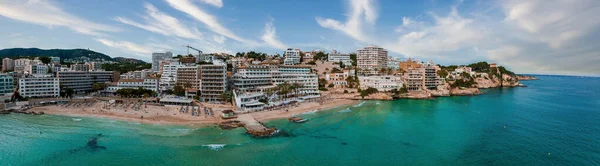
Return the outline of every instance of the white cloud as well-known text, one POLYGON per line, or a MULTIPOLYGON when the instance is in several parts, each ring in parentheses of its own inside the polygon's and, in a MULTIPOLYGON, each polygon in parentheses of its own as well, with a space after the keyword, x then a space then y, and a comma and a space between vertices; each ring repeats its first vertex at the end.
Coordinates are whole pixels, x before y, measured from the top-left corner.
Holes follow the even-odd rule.
POLYGON ((68 28, 78 33, 96 36, 105 36, 104 32, 115 32, 120 31, 119 29, 111 26, 97 23, 89 21, 66 12, 51 2, 42 0, 32 0, 28 1, 0 1, 0 15, 13 19, 25 22, 37 24, 51 27, 58 26, 68 28))
POLYGON ((131 42, 125 41, 116 41, 100 38, 99 38, 95 40, 107 46, 119 49, 123 51, 128 52, 140 54, 147 55, 149 56, 152 52, 152 51, 149 47, 141 45, 136 44, 131 42))
POLYGON ((221 35, 225 36, 234 40, 248 44, 251 44, 255 42, 240 37, 225 27, 221 25, 215 17, 205 12, 196 6, 188 0, 166 0, 170 6, 182 12, 186 13, 197 20, 205 24, 209 30, 221 35))
POLYGON ((448 57, 447 52, 453 52, 465 49, 469 49, 481 45, 480 40, 485 39, 488 35, 485 28, 479 27, 474 23, 474 19, 461 17, 455 7, 447 16, 439 16, 436 14, 430 13, 434 21, 432 24, 422 24, 418 26, 411 26, 417 24, 409 18, 404 19, 402 27, 412 27, 404 29, 398 39, 394 42, 383 44, 394 52, 402 54, 408 57, 429 58, 439 58, 448 57))
POLYGON ((144 24, 136 22, 126 18, 120 17, 115 18, 115 20, 125 24, 131 25, 140 28, 156 33, 168 36, 176 36, 184 38, 195 39, 202 39, 202 34, 195 29, 190 29, 187 25, 183 25, 178 19, 171 16, 167 14, 160 12, 157 8, 147 2, 144 6, 148 15, 148 16, 143 18, 146 23, 144 24))
POLYGON ((327 19, 319 17, 316 18, 317 23, 322 27, 340 31, 353 38, 360 41, 366 42, 371 41, 368 36, 364 34, 363 29, 364 22, 373 25, 377 18, 377 12, 374 4, 374 0, 349 0, 349 9, 350 13, 348 13, 346 22, 342 23, 336 20, 328 18, 327 19))
POLYGON ((218 43, 221 44, 223 44, 224 43, 226 39, 225 36, 219 35, 213 35, 213 40, 218 43))
POLYGON ((222 0, 202 0, 202 2, 216 7, 218 8, 222 8, 223 7, 223 3, 222 0))
POLYGON ((600 19, 595 19, 600 13, 600 1, 594 0, 532 0, 528 1, 512 0, 502 4, 506 15, 505 22, 522 29, 530 35, 530 38, 546 43, 553 48, 559 48, 597 28, 600 24, 600 19))
POLYGON ((289 47, 287 47, 287 46, 277 39, 276 30, 272 22, 273 21, 270 21, 266 23, 263 36, 261 38, 266 44, 274 48, 280 49, 283 50, 289 47))

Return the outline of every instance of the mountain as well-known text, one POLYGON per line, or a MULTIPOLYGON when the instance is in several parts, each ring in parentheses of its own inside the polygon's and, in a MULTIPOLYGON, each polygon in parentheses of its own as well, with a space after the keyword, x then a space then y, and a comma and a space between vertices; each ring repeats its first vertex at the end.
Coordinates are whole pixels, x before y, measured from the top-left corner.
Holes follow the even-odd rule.
POLYGON ((127 63, 142 64, 147 63, 147 62, 137 59, 131 58, 119 57, 115 57, 114 59, 113 57, 114 61, 122 63, 127 63))
POLYGON ((81 57, 86 57, 92 59, 102 59, 107 61, 114 60, 110 56, 97 52, 91 50, 83 49, 48 49, 48 50, 36 48, 11 48, 5 49, 0 50, 0 58, 10 57, 27 56, 49 56, 60 57, 62 60, 67 59, 71 59, 81 57))

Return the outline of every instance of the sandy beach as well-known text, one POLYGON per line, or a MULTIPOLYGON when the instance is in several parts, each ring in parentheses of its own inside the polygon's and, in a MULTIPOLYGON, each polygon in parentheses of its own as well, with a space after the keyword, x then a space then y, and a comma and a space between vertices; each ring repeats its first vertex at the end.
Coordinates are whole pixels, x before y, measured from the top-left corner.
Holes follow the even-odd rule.
MULTIPOLYGON (((232 109, 230 105, 202 103, 203 106, 213 109, 213 116, 208 116, 202 113, 198 116, 192 116, 191 110, 186 113, 179 112, 180 106, 157 106, 151 105, 143 106, 137 111, 131 108, 124 108, 120 106, 115 107, 111 106, 107 107, 105 102, 96 102, 88 107, 66 107, 58 105, 34 107, 28 111, 41 112, 47 114, 71 116, 107 118, 125 121, 137 122, 147 124, 169 124, 198 127, 216 124, 226 121, 220 117, 222 110, 232 109)), ((315 110, 325 110, 340 106, 356 104, 359 100, 335 99, 331 99, 322 104, 315 102, 300 103, 299 106, 289 108, 288 111, 283 110, 271 111, 264 111, 248 113, 257 120, 262 122, 275 119, 288 118, 295 115, 315 110)))

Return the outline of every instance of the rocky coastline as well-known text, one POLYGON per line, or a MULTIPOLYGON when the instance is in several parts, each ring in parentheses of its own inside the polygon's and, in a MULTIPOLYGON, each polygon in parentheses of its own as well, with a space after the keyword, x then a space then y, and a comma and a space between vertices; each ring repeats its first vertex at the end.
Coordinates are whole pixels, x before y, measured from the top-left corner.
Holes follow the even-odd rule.
POLYGON ((517 75, 517 79, 520 81, 536 80, 538 80, 540 79, 534 76, 526 75, 517 75))

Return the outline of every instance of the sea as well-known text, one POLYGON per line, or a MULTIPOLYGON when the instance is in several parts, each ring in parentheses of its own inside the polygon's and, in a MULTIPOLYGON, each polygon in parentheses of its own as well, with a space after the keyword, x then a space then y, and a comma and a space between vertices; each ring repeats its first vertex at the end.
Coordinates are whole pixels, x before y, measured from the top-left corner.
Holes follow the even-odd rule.
POLYGON ((196 128, 181 126, 144 124, 99 118, 46 115, 37 116, 16 114, 0 115, 0 165, 244 165, 472 165, 600 165, 600 77, 548 76, 537 76, 540 80, 521 82, 528 87, 486 89, 482 95, 470 96, 440 97, 433 100, 365 101, 357 104, 299 115, 310 120, 304 123, 290 123, 286 119, 269 121, 264 124, 280 129, 279 135, 268 138, 255 138, 245 133, 245 129, 222 130, 216 126, 196 128))

